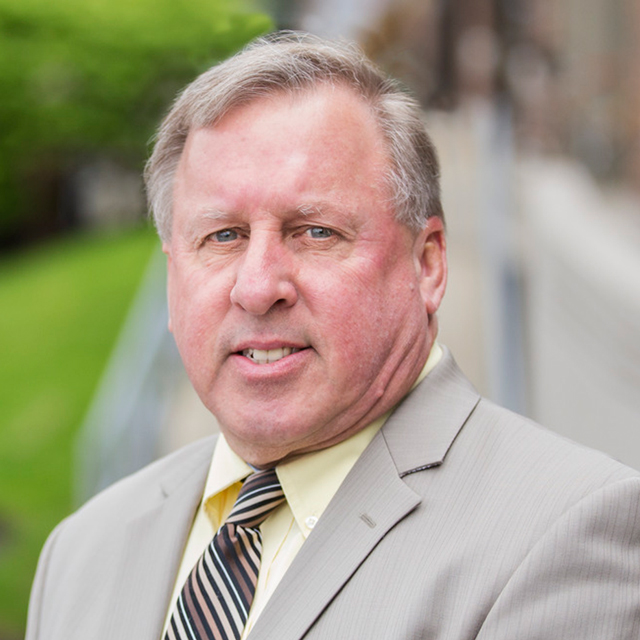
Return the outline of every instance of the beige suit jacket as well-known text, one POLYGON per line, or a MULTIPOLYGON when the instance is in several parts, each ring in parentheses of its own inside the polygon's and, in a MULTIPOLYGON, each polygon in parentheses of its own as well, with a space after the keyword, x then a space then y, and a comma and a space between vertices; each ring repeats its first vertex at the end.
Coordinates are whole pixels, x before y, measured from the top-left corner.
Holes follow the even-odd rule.
MULTIPOLYGON (((360 458, 302 548, 251 633, 250 640, 338 639, 525 640, 637 640, 640 636, 640 474, 604 456, 563 439, 480 398, 447 354, 434 371, 405 399, 360 458)), ((188 447, 106 490, 61 524, 50 537, 43 551, 32 593, 27 640, 158 640, 185 539, 202 492, 214 440, 210 439, 188 447)))

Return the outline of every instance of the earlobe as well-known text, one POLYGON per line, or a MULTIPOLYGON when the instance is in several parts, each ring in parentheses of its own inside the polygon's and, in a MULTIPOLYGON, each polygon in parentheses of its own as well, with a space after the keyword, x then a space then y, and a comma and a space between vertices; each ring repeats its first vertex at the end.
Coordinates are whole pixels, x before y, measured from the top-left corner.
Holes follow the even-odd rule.
POLYGON ((447 278, 446 240, 442 219, 436 217, 432 217, 427 220, 425 227, 417 237, 414 248, 416 261, 419 272, 419 288, 428 314, 433 315, 437 310, 445 293, 447 278))

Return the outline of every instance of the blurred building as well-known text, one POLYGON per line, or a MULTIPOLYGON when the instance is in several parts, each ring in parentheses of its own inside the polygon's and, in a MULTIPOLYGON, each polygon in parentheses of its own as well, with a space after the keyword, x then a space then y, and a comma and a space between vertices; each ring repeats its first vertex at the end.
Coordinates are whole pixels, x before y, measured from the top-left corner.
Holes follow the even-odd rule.
POLYGON ((449 215, 452 275, 448 297, 443 304, 443 332, 478 386, 490 396, 579 441, 604 450, 630 464, 640 466, 640 393, 640 184, 638 171, 640 144, 640 4, 634 0, 453 0, 426 2, 390 2, 377 30, 364 35, 365 46, 376 58, 415 89, 429 110, 427 120, 442 154, 445 209, 449 215), (432 111, 445 108, 447 115, 432 111))
MULTIPOLYGON (((478 98, 507 97, 513 108, 517 142, 526 149, 568 154, 586 165, 597 179, 624 183, 640 191, 640 4, 635 0, 405 0, 383 3, 376 0, 371 20, 361 23, 358 35, 368 51, 394 75, 405 79, 429 108, 454 108, 464 102, 478 98)), ((312 12, 318 13, 317 3, 309 2, 312 12)), ((322 24, 317 16, 306 22, 322 24)))

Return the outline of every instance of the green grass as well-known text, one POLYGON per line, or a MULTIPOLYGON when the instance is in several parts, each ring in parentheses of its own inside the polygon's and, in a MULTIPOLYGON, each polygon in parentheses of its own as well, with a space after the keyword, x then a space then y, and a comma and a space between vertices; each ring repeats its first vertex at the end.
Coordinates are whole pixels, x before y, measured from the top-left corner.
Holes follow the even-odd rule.
POLYGON ((147 228, 106 236, 77 236, 54 242, 0 260, 0 638, 20 637, 24 630, 29 592, 40 549, 48 533, 72 508, 72 481, 74 440, 126 313, 157 240, 147 228))

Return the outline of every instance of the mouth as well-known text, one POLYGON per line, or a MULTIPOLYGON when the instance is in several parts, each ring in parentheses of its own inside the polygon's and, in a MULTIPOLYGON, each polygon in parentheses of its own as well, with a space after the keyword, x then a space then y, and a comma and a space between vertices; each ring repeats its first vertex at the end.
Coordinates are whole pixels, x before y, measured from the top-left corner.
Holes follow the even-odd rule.
POLYGON ((302 350, 301 348, 284 347, 265 350, 251 348, 243 349, 240 353, 245 357, 257 364, 268 364, 276 362, 287 356, 302 350))

